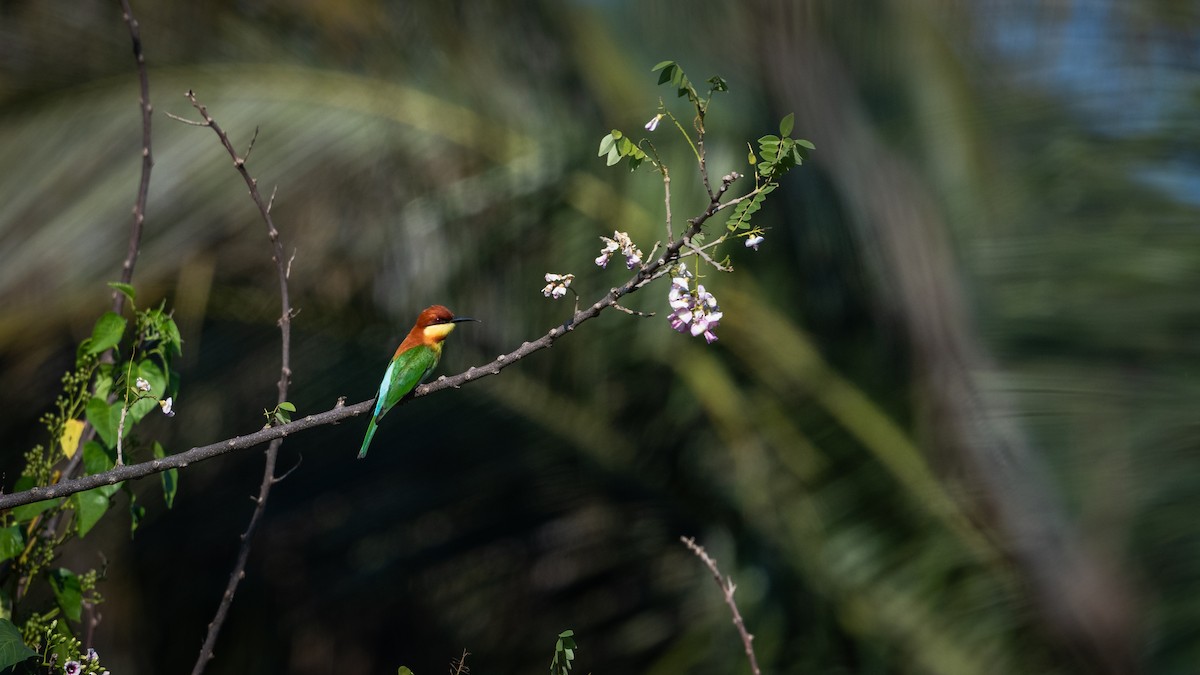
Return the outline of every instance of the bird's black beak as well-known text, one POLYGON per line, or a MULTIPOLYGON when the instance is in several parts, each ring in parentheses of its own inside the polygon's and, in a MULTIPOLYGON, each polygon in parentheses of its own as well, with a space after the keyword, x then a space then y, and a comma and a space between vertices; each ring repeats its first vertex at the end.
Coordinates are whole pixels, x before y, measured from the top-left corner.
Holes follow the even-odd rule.
POLYGON ((451 320, 450 323, 469 322, 479 322, 479 320, 474 318, 466 317, 456 317, 451 320))

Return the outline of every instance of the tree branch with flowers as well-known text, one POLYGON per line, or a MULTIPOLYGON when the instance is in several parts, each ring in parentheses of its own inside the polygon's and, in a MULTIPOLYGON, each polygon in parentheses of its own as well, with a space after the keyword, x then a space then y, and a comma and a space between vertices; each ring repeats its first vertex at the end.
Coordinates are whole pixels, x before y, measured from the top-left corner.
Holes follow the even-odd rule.
MULTIPOLYGON (((331 409, 291 419, 294 406, 284 400, 288 378, 286 325, 279 401, 262 430, 169 455, 155 442, 151 459, 129 463, 126 443, 131 427, 154 408, 173 416, 179 383, 170 361, 180 353, 182 341, 169 311, 163 306, 134 310, 133 331, 119 309, 101 316, 90 338, 80 346, 77 369, 66 377, 58 412, 46 421, 54 445, 28 453, 29 464, 12 492, 0 496, 0 561, 18 581, 16 601, 34 579, 48 579, 58 606, 31 617, 20 631, 9 617, 0 617, 0 639, 23 648, 7 652, 0 643, 0 670, 40 654, 47 673, 70 658, 87 673, 99 669, 98 663, 77 658, 89 644, 48 640, 69 631, 67 621, 80 622, 80 610, 101 602, 95 586, 103 571, 78 575, 50 565, 66 536, 84 536, 109 509, 113 495, 123 488, 129 496, 132 527, 136 529, 141 511, 125 481, 160 473, 167 504, 173 501, 179 468, 217 456, 278 441, 286 436, 369 412, 374 400, 345 405, 342 398, 331 409), (58 468, 60 443, 68 465, 58 468)), ((604 237, 594 264, 606 270, 613 258, 621 257, 632 275, 590 304, 582 306, 573 273, 546 273, 543 295, 556 301, 573 294, 575 307, 565 322, 485 364, 418 386, 409 398, 417 398, 494 374, 551 344, 609 308, 647 318, 655 315, 626 308, 622 299, 663 277, 669 277, 667 322, 674 330, 715 343, 723 314, 713 291, 702 281, 706 267, 725 274, 734 271, 721 246, 736 240, 757 251, 766 234, 752 219, 788 171, 802 164, 813 144, 792 137, 793 115, 782 119, 778 135, 762 136, 747 156, 748 169, 728 171, 717 180, 710 177, 706 148, 706 118, 714 96, 729 89, 722 77, 710 77, 703 96, 674 61, 663 61, 652 70, 691 105, 686 115, 678 118, 663 99, 643 130, 653 135, 666 120, 689 147, 707 199, 683 224, 673 220, 672 172, 649 137, 635 141, 615 128, 601 140, 598 153, 610 167, 624 161, 631 171, 647 165, 662 177, 665 239, 653 242, 648 254, 623 230, 604 237), (711 223, 722 212, 728 215, 721 227, 711 223), (733 189, 749 178, 754 182, 741 191, 733 189)), ((219 131, 269 223, 283 290, 284 324, 292 317, 286 294, 287 272, 269 212, 245 171, 244 163, 219 131)), ((136 297, 132 284, 111 283, 115 293, 132 307, 136 297)), ((197 663, 197 673, 211 655, 216 623, 197 663)), ((276 480, 270 460, 263 479, 265 487, 276 480)), ((145 67, 138 51, 139 70, 145 67)), ((134 220, 140 229, 141 211, 134 220)))

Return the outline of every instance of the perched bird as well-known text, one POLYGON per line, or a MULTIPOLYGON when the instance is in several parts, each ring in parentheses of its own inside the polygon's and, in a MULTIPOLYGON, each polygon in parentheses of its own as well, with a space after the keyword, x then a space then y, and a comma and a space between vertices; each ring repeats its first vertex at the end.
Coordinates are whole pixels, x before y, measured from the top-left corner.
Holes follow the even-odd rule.
POLYGON ((358 458, 365 457, 379 420, 407 394, 426 379, 436 367, 441 357, 443 342, 455 327, 456 323, 477 320, 465 317, 455 317, 449 309, 440 305, 433 305, 422 311, 413 327, 397 349, 389 364, 379 388, 372 417, 369 422, 358 458))

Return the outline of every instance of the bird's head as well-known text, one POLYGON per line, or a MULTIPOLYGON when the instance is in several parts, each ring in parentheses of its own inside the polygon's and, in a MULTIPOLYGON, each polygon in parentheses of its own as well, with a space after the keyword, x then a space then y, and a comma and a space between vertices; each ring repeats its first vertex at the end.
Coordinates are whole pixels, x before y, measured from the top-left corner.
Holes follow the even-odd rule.
POLYGON ((433 305, 422 311, 417 320, 415 329, 419 331, 426 342, 435 343, 444 340, 454 328, 456 323, 477 320, 469 317, 455 317, 449 309, 441 305, 433 305))

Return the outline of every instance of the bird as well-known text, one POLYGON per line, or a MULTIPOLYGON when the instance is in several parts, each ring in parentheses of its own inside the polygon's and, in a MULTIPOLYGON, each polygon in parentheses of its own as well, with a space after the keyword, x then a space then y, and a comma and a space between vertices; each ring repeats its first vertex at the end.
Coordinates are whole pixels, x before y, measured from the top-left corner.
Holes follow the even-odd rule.
POLYGON ((373 413, 368 425, 358 457, 360 459, 365 457, 379 422, 387 412, 418 385, 426 380, 436 367, 440 359, 444 341, 458 323, 479 320, 467 317, 456 317, 446 306, 432 305, 421 312, 412 328, 396 350, 385 372, 377 394, 373 413))

